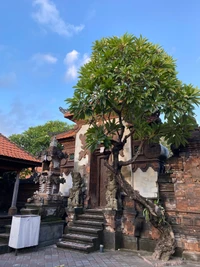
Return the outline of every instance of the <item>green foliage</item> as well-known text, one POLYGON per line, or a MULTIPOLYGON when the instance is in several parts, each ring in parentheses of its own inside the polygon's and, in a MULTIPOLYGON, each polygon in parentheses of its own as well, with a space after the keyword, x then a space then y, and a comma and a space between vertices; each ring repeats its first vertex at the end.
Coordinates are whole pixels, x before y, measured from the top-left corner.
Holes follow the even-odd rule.
POLYGON ((121 143, 125 128, 134 125, 134 138, 139 139, 152 139, 156 137, 163 137, 171 143, 178 145, 186 143, 186 139, 189 135, 189 131, 193 129, 196 123, 194 119, 194 105, 199 105, 200 101, 200 90, 190 85, 183 84, 177 77, 175 60, 165 52, 163 48, 156 44, 150 42, 141 36, 139 38, 129 34, 125 34, 120 37, 115 37, 104 38, 94 42, 93 49, 90 62, 81 67, 79 74, 79 79, 75 87, 74 96, 66 100, 69 105, 69 109, 76 119, 82 119, 87 120, 90 124, 90 128, 87 133, 87 144, 91 149, 95 149, 101 142, 110 148, 112 144, 111 137, 121 143), (149 118, 158 111, 164 119, 162 124, 151 122, 150 124, 149 118))
POLYGON ((29 168, 25 168, 27 169, 23 169, 20 173, 20 179, 26 179, 26 178, 31 176, 33 173, 31 169, 29 168))
MULTIPOLYGON (((165 210, 163 206, 159 203, 159 199, 155 200, 154 199, 155 211, 158 216, 158 224, 164 223, 166 221, 165 214, 165 210)), ((143 215, 145 219, 147 222, 150 221, 151 214, 150 213, 149 209, 145 208, 143 210, 143 215)))
POLYGON ((15 143, 23 148, 27 151, 34 155, 38 155, 36 154, 49 147, 51 137, 56 134, 69 130, 71 126, 64 122, 58 121, 59 120, 55 121, 49 121, 43 125, 40 125, 35 127, 31 127, 27 130, 25 131, 21 134, 14 134, 9 137, 11 141, 15 143))

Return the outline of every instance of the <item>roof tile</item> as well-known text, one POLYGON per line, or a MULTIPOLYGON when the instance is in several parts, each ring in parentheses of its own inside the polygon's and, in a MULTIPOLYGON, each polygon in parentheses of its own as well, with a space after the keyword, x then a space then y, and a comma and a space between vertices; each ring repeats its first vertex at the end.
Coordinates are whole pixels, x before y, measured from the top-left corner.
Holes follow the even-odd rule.
POLYGON ((40 161, 30 154, 18 146, 14 143, 10 141, 10 140, 0 133, 0 156, 3 156, 13 158, 20 159, 33 162, 40 162, 40 161))
POLYGON ((59 134, 55 136, 57 137, 56 138, 57 140, 67 138, 72 137, 76 135, 78 129, 77 124, 74 128, 67 131, 59 134))

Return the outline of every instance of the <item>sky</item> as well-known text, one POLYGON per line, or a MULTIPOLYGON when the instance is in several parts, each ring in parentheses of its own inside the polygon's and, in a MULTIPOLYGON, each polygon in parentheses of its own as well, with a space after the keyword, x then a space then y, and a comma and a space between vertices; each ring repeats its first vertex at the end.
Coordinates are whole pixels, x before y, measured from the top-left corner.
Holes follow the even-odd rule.
MULTIPOLYGON (((166 52, 176 58, 178 77, 185 83, 190 83, 200 88, 200 0, 194 0, 86 0, 8 0, 0 2, 0 131, 3 135, 8 136, 21 133, 30 127, 44 124, 50 120, 59 120, 68 122, 59 111, 59 107, 67 108, 65 99, 73 96, 73 87, 77 81, 77 73, 80 66, 88 62, 91 52, 92 43, 103 37, 120 36, 127 32, 137 36, 141 35, 149 40, 162 46, 166 52)), ((197 119, 200 123, 200 110, 199 107, 196 111, 197 119)))

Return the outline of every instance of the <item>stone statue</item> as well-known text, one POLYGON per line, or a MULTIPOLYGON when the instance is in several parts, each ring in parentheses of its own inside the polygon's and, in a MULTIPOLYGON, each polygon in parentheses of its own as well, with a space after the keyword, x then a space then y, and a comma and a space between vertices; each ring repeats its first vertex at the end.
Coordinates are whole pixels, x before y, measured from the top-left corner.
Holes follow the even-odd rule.
POLYGON ((107 186, 106 195, 106 202, 107 200, 106 208, 116 210, 118 209, 117 194, 117 187, 115 179, 114 180, 112 176, 109 179, 107 186))
POLYGON ((72 172, 72 180, 73 184, 72 188, 69 191, 68 205, 68 209, 72 209, 76 207, 82 207, 83 205, 83 190, 82 190, 84 185, 83 182, 83 180, 79 172, 72 172))

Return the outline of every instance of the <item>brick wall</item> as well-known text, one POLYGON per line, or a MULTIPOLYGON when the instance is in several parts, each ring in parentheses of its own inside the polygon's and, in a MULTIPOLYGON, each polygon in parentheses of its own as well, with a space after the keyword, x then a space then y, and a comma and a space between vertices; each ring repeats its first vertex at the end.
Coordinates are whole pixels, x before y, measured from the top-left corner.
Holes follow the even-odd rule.
MULTIPOLYGON (((200 253, 200 129, 198 128, 193 133, 186 147, 181 147, 173 150, 174 155, 168 159, 165 165, 165 173, 159 175, 158 183, 159 187, 159 197, 166 210, 166 214, 173 228, 175 234, 177 245, 177 254, 181 255, 188 252, 200 253)), ((141 211, 141 208, 132 201, 125 199, 124 204, 124 210, 122 220, 123 246, 129 248, 135 248, 135 238, 134 236, 136 211, 141 211)), ((152 251, 156 240, 160 236, 156 229, 151 226, 147 223, 144 223, 143 230, 140 239, 141 244, 146 244, 145 249, 152 251)))
POLYGON ((160 196, 163 202, 170 220, 173 226, 178 248, 183 251, 187 251, 200 252, 200 132, 197 128, 192 135, 187 146, 185 147, 181 147, 177 150, 174 150, 175 155, 170 158, 166 163, 166 170, 167 174, 159 176, 159 182, 160 196))

